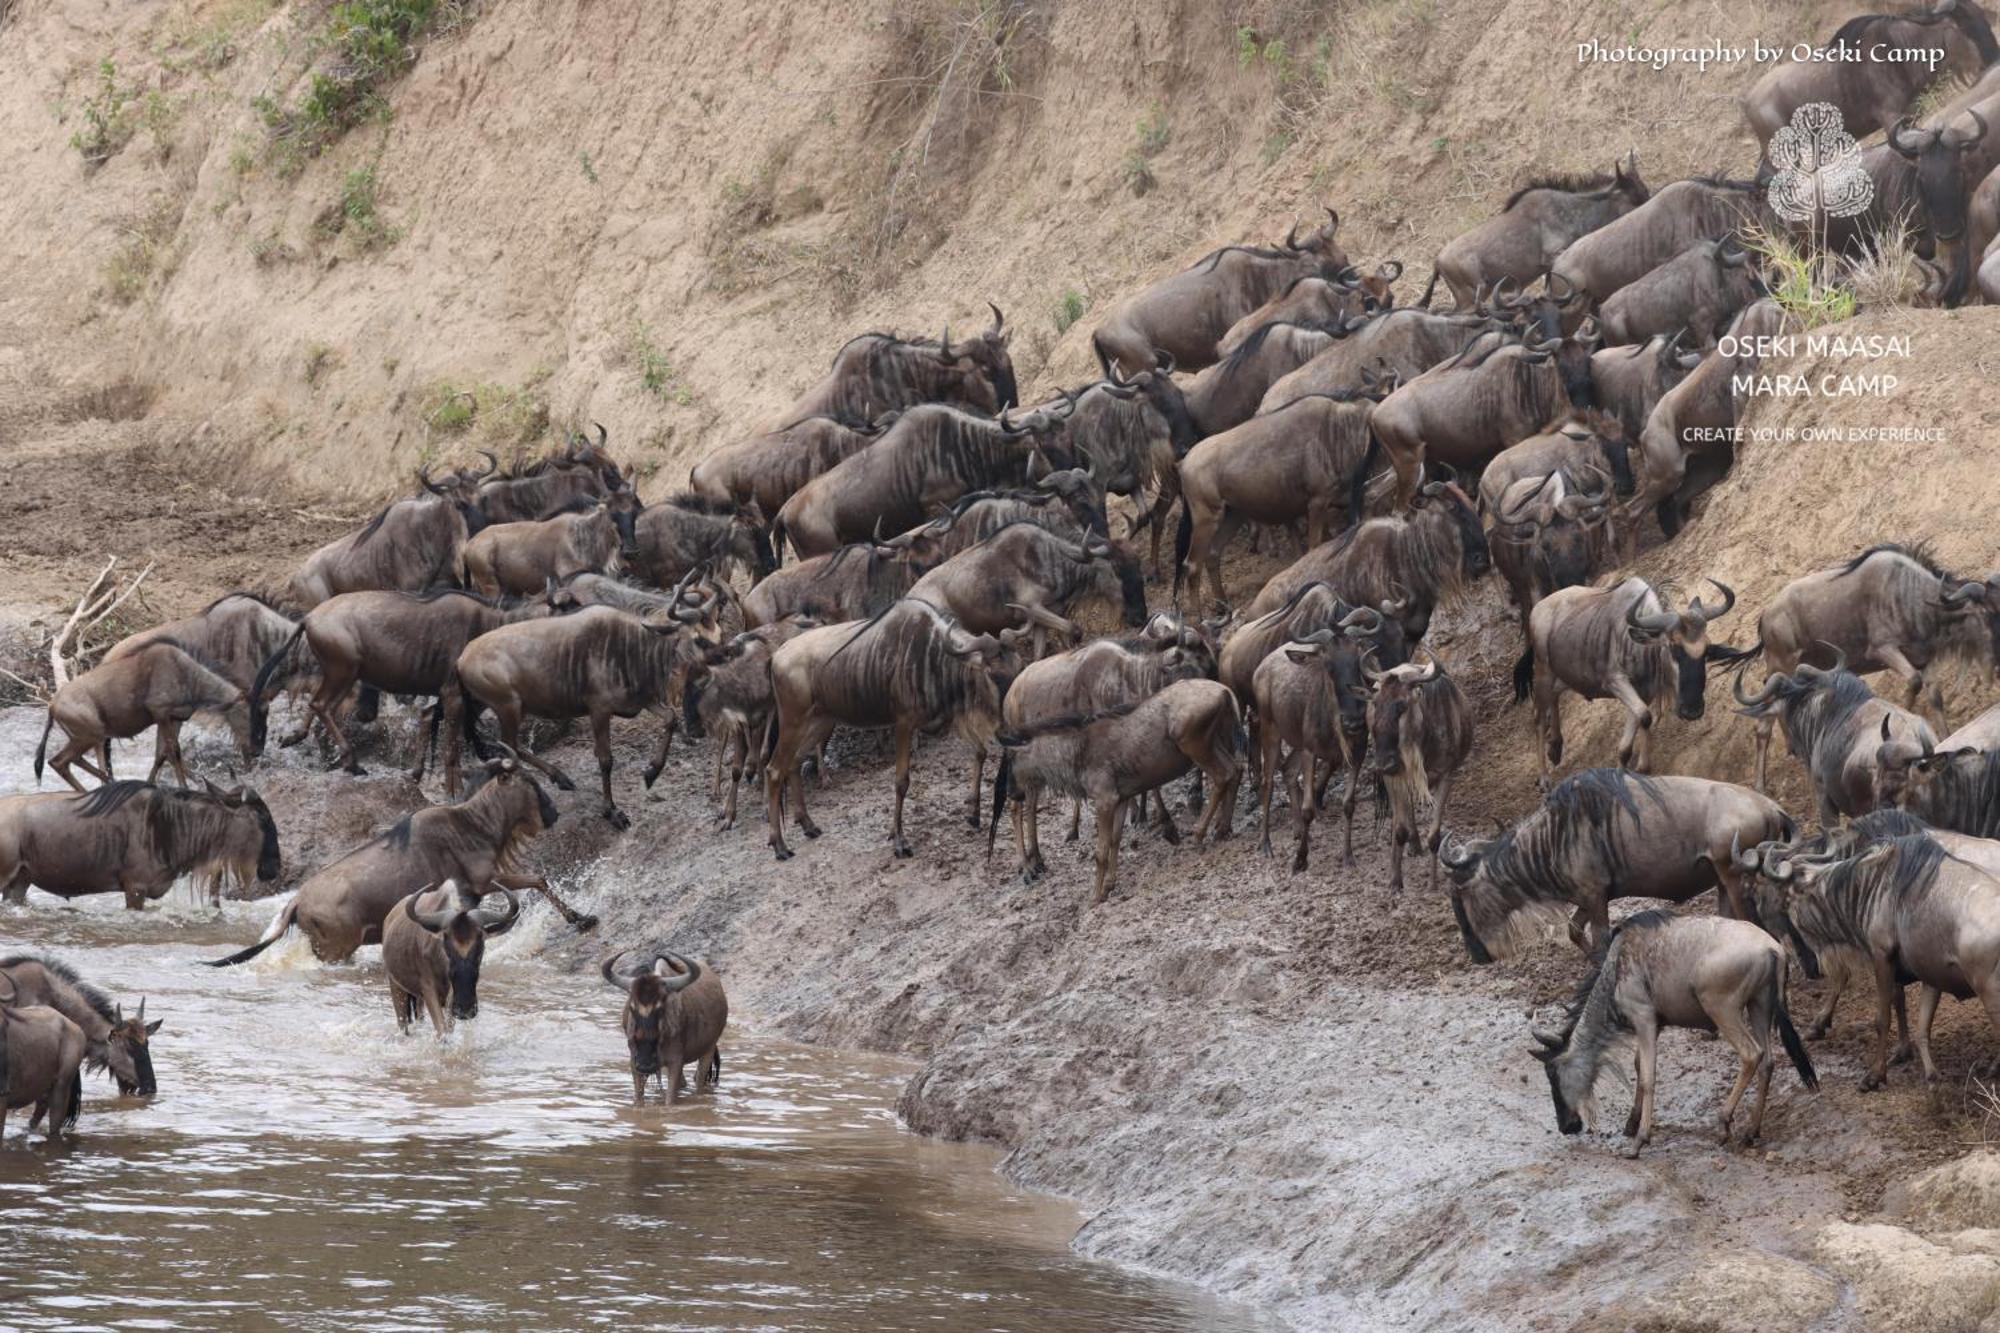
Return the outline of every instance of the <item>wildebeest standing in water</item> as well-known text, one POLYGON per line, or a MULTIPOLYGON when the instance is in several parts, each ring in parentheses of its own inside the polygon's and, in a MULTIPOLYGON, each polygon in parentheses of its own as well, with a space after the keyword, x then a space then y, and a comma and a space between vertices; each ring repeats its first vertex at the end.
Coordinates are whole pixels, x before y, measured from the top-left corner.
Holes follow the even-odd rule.
POLYGON ((606 981, 625 991, 628 998, 621 1014, 621 1028, 627 1038, 635 1105, 643 1104, 647 1078, 658 1078, 670 1103, 686 1088, 683 1069, 692 1062, 696 1071, 696 1088, 718 1084, 721 1070, 720 1039, 726 1028, 729 1005, 715 970, 671 952, 661 952, 650 967, 634 971, 617 968, 618 954, 605 960, 601 969, 606 981))
POLYGON ((33 759, 33 772, 40 781, 51 730, 60 723, 66 741, 47 762, 73 789, 84 790, 70 769, 73 764, 101 781, 110 781, 109 742, 139 735, 149 728, 156 728, 155 756, 146 781, 156 780, 161 768, 171 763, 183 787, 190 782, 179 739, 182 726, 199 713, 218 712, 226 718, 246 766, 252 758, 246 693, 173 640, 160 639, 113 661, 102 662, 62 685, 50 701, 44 730, 33 759), (93 751, 100 752, 98 761, 88 757, 93 751))
POLYGON ((412 889, 450 879, 479 895, 496 889, 539 890, 569 923, 581 931, 595 928, 596 918, 577 913, 539 876, 522 873, 518 861, 527 844, 557 821, 557 810, 540 786, 509 757, 487 761, 482 784, 457 804, 429 806, 403 818, 385 832, 309 876, 258 943, 209 965, 228 966, 246 962, 262 953, 296 925, 308 938, 317 957, 326 962, 344 961, 363 945, 380 942, 383 919, 412 889))
MULTIPOLYGON (((143 997, 133 1018, 126 1018, 121 1007, 99 989, 83 980, 71 965, 53 958, 32 954, 16 954, 0 959, 0 974, 13 984, 19 1005, 41 1005, 56 1010, 78 1027, 85 1037, 84 1070, 108 1072, 123 1095, 154 1096, 157 1085, 150 1052, 150 1039, 164 1023, 158 1018, 147 1024, 143 997)), ((0 1071, 4 1071, 4 1058, 0 1058, 0 1071)))
POLYGON ((487 938, 506 933, 517 921, 521 907, 513 891, 497 889, 506 899, 506 910, 495 913, 479 907, 477 899, 461 893, 456 883, 447 882, 412 893, 388 913, 381 927, 383 960, 393 1012, 405 1033, 420 1010, 428 1015, 438 1036, 448 1033, 452 1021, 473 1019, 478 1013, 477 985, 487 938))
POLYGON ((1517 190, 1506 202, 1501 213, 1448 241, 1438 252, 1431 281, 1418 305, 1428 306, 1438 280, 1445 281, 1457 311, 1473 310, 1478 294, 1508 280, 1523 287, 1550 270, 1554 261, 1570 243, 1646 203, 1651 193, 1638 172, 1635 148, 1609 175, 1560 176, 1537 179, 1517 190))
POLYGON ((1453 910, 1471 961, 1484 965, 1515 950, 1536 916, 1567 914, 1570 940, 1588 953, 1609 936, 1609 900, 1627 897, 1659 898, 1679 904, 1718 884, 1732 916, 1745 919, 1751 914, 1732 849, 1795 836, 1793 821, 1770 799, 1736 784, 1679 776, 1646 777, 1619 768, 1580 771, 1554 788, 1540 806, 1495 838, 1461 844, 1448 839, 1438 855, 1448 877, 1453 910))
POLYGON ((47 793, 0 798, 0 888, 9 902, 24 903, 29 886, 66 898, 101 892, 122 892, 129 911, 166 895, 182 875, 206 876, 212 901, 219 902, 222 882, 274 884, 281 870, 278 834, 271 812, 254 790, 240 787, 226 792, 209 783, 204 793, 118 780, 83 794, 47 793))
POLYGON ((1217 345, 1236 322, 1302 277, 1337 278, 1348 265, 1347 254, 1337 245, 1338 214, 1328 208, 1328 222, 1301 239, 1295 225, 1278 248, 1229 245, 1207 255, 1190 268, 1155 283, 1112 307, 1091 337, 1093 347, 1107 375, 1115 364, 1129 375, 1156 365, 1159 353, 1166 353, 1182 370, 1198 370, 1217 361, 1217 345))
POLYGON ((1731 1142, 1735 1112, 1753 1077, 1757 1082, 1756 1100, 1742 1142, 1753 1144, 1761 1133, 1778 1038, 1807 1089, 1817 1089, 1817 1075, 1785 1005, 1787 964, 1783 947, 1749 922, 1648 911, 1630 917, 1612 931, 1604 950, 1571 1001, 1560 1033, 1537 1032, 1534 1054, 1546 1067, 1560 1131, 1575 1135, 1595 1116, 1595 1086, 1606 1059, 1628 1040, 1635 1048, 1635 1098, 1625 1126, 1625 1156, 1636 1158, 1653 1133, 1657 1035, 1664 1026, 1718 1033, 1739 1055, 1738 1074, 1718 1113, 1722 1144, 1731 1142))
POLYGON ((794 855, 783 838, 783 799, 788 785, 799 827, 809 839, 820 834, 806 807, 800 765, 840 725, 866 729, 894 728, 896 744, 895 804, 891 838, 894 854, 901 859, 914 854, 902 829, 914 735, 949 730, 981 751, 1000 725, 1001 705, 1011 673, 1011 661, 994 636, 967 634, 950 616, 923 600, 905 597, 871 620, 810 629, 779 648, 771 663, 776 708, 765 773, 769 842, 779 861, 794 855))
POLYGON ((49 1138, 71 1132, 80 1111, 80 1069, 85 1057, 86 1039, 77 1025, 52 1007, 17 1003, 20 995, 11 980, 0 976, 0 1136, 4 1136, 6 1116, 11 1109, 32 1106, 31 1130, 47 1116, 49 1138))
POLYGON ((470 535, 485 525, 485 518, 476 505, 476 487, 495 471, 491 462, 483 472, 454 472, 443 482, 432 481, 427 470, 419 470, 419 482, 429 494, 395 501, 360 528, 312 552, 291 579, 285 601, 303 611, 338 593, 365 590, 421 591, 436 585, 464 585, 463 549, 470 535))
POLYGON ((717 448, 696 462, 689 473, 689 492, 711 503, 747 509, 754 506, 760 514, 775 515, 798 488, 872 442, 894 421, 896 413, 884 413, 872 421, 821 416, 807 417, 717 448))
POLYGON ((981 335, 953 342, 947 326, 940 341, 902 339, 879 331, 860 335, 838 349, 827 375, 802 395, 779 419, 791 424, 814 416, 869 420, 883 413, 927 403, 953 403, 989 414, 1018 404, 1018 393, 1001 310, 989 303, 995 322, 981 335))
MULTIPOLYGON (((1097 824, 1093 904, 1104 902, 1115 879, 1118 847, 1132 800, 1198 768, 1215 784, 1219 798, 1204 813, 1194 835, 1199 843, 1214 823, 1218 840, 1230 834, 1241 767, 1241 714, 1231 691, 1215 681, 1182 679, 1145 700, 1093 714, 1054 720, 998 736, 1002 751, 988 843, 989 855, 1010 788, 1015 796, 1014 824, 1023 880, 1031 882, 1046 868, 1037 845, 1028 841, 1023 808, 1037 800, 1043 789, 1092 802, 1097 824)), ((1173 826, 1162 802, 1161 817, 1173 826)))
POLYGON ((1384 672, 1363 664, 1363 673, 1371 682, 1367 724, 1375 765, 1388 792, 1392 818, 1391 889, 1402 890, 1402 864, 1405 847, 1422 850, 1431 856, 1430 888, 1437 888, 1436 852, 1442 840, 1442 827, 1453 779, 1473 748, 1472 711, 1460 689, 1434 657, 1424 664, 1407 664, 1384 672), (1428 831, 1419 831, 1419 815, 1426 802, 1433 806, 1428 831))

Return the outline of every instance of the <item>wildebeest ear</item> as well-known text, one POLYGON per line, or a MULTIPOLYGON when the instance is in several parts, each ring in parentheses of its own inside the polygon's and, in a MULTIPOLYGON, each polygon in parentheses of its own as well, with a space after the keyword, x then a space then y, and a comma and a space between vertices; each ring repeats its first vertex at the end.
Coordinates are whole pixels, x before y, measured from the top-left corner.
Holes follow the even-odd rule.
POLYGON ((145 1026, 145 1031, 149 1036, 157 1032, 159 1028, 163 1025, 164 1019, 156 1019, 145 1026))

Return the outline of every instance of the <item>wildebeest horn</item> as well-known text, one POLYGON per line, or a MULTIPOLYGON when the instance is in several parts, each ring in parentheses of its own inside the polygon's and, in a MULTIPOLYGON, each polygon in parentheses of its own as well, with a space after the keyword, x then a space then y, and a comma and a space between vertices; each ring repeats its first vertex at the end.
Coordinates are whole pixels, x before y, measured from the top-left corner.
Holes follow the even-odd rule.
POLYGON ((1531 1035, 1542 1047, 1546 1051, 1560 1051, 1565 1047, 1566 1043, 1560 1034, 1541 1028, 1531 1028, 1531 1035))
POLYGON ((504 895, 506 902, 506 910, 498 915, 483 908, 474 912, 474 919, 485 935, 492 936, 504 933, 514 925, 520 914, 521 908, 518 898, 512 890, 503 888, 498 891, 504 895))
POLYGON ((430 932, 436 933, 444 929, 457 914, 458 909, 455 903, 448 903, 444 908, 431 910, 419 909, 418 900, 425 894, 442 887, 441 882, 418 891, 405 900, 405 913, 408 919, 430 932))
POLYGON ((1756 848, 1747 853, 1742 850, 1740 830, 1732 835, 1731 859, 1734 866, 1741 871, 1754 872, 1760 868, 1762 858, 1760 853, 1756 848))
POLYGON ((1424 654, 1429 667, 1423 673, 1412 678, 1415 683, 1425 683, 1436 679, 1441 671, 1441 665, 1435 657, 1426 650, 1424 654))
POLYGON ((490 451, 482 449, 477 452, 488 461, 484 470, 474 475, 471 480, 480 481, 494 474, 498 468, 497 457, 490 451))
POLYGON ((1903 136, 1910 127, 1912 119, 1906 114, 1892 126, 1887 137, 1887 141, 1894 151, 1907 158, 1916 158, 1936 137, 1936 131, 1926 131, 1924 137, 1918 139, 1914 146, 1903 143, 1903 136))
POLYGON ((1352 610, 1338 622, 1339 626, 1348 637, 1365 638, 1379 632, 1384 623, 1384 615, 1373 607, 1359 607, 1352 610))
POLYGON ((1627 621, 1629 627, 1642 631, 1655 634, 1669 631, 1678 625, 1680 617, 1672 611, 1665 611, 1653 613, 1642 613, 1636 601, 1628 610, 1627 621))
POLYGON ((1705 578, 1722 595, 1723 601, 1719 608, 1711 609, 1705 606, 1698 596, 1689 605, 1689 613, 1705 622, 1716 619, 1728 613, 1736 603, 1736 597, 1731 587, 1712 578, 1705 578))
POLYGON ((696 962, 669 951, 664 951, 654 960, 653 971, 660 979, 663 990, 671 993, 684 990, 695 983, 701 975, 701 966, 696 962), (681 969, 683 974, 679 975, 663 969, 662 964, 681 969))
POLYGON ((1440 848, 1438 855, 1440 864, 1448 868, 1461 868, 1473 861, 1473 855, 1469 849, 1460 844, 1455 837, 1449 837, 1440 848))
POLYGON ((1330 237, 1337 232, 1340 224, 1340 219, 1337 211, 1330 207, 1326 207, 1325 211, 1330 219, 1326 229, 1330 237))
POLYGON ((1982 141, 1988 133, 1988 125, 1985 119, 1976 109, 1968 108, 1966 114, 1976 123, 1977 130, 1969 136, 1950 141, 1958 150, 1964 151, 1973 147, 1982 141))
POLYGON ((1739 268, 1751 262, 1752 252, 1747 248, 1737 244, 1732 251, 1730 238, 1719 243, 1716 253, 1716 261, 1723 266, 1731 268, 1739 268))
POLYGON ((1404 266, 1400 260, 1388 260, 1378 267, 1377 275, 1383 282, 1392 283, 1399 281, 1404 272, 1404 266))
POLYGON ((1296 232, 1299 224, 1295 218, 1283 242, 1284 248, 1294 250, 1298 249, 1296 232))
POLYGON ((1763 686, 1754 694, 1745 694, 1742 675, 1738 675, 1733 684, 1732 691, 1737 703, 1746 708, 1754 708, 1766 702, 1781 688, 1791 680, 1784 673, 1774 672, 1768 676, 1763 686))
POLYGON ((1986 588, 1982 582, 1975 580, 1961 581, 1957 587, 1943 594, 1938 604, 1948 609, 1964 605, 1968 601, 1977 600, 1982 602, 1986 600, 1986 588))
POLYGON ((617 969, 615 965, 623 955, 623 950, 604 959, 601 965, 601 973, 607 982, 629 992, 639 976, 645 975, 646 968, 635 972, 624 972, 617 969))
POLYGON ((1578 290, 1573 282, 1564 275, 1558 274, 1551 269, 1545 277, 1545 291, 1559 305, 1568 306, 1578 297, 1578 290), (1564 291, 1559 295, 1556 289, 1558 283, 1562 284, 1564 291))
POLYGON ((432 481, 429 474, 429 464, 420 466, 417 475, 420 484, 423 489, 435 494, 444 494, 442 488, 432 481))
POLYGON ((1526 297, 1510 298, 1504 294, 1509 285, 1514 283, 1512 276, 1504 276, 1495 282, 1489 296, 1489 304, 1493 309, 1512 310, 1519 308, 1526 301, 1526 297))
POLYGON ((1004 316, 999 307, 989 299, 987 305, 994 315, 994 322, 987 332, 989 336, 1000 334, 1004 325, 1004 316))
POLYGON ((951 353, 949 334, 949 327, 948 322, 944 327, 940 342, 939 360, 946 365, 951 365, 955 360, 951 353))
POLYGON ((608 431, 601 423, 593 422, 592 424, 598 433, 597 446, 601 451, 606 446, 608 439, 608 431))

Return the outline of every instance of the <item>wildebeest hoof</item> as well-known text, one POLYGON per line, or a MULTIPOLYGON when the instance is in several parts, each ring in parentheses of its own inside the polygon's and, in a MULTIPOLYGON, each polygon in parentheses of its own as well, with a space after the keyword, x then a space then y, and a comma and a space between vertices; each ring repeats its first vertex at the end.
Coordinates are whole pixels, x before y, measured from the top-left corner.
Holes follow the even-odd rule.
POLYGON ((595 914, 586 913, 576 917, 573 922, 574 928, 580 933, 585 933, 596 930, 600 924, 599 919, 595 914))
POLYGON ((1636 1138, 1640 1125, 1639 1113, 1636 1106, 1629 1115, 1623 1130, 1624 1137, 1629 1140, 1636 1138))
POLYGON ((898 845, 893 848, 893 854, 896 859, 908 859, 913 857, 914 853, 912 848, 907 845, 898 845))
POLYGON ((965 818, 968 826, 976 831, 981 827, 981 817, 977 812, 967 813, 965 818))
POLYGON ((662 771, 661 767, 649 765, 642 773, 642 778, 645 788, 651 789, 662 771))
POLYGON ((604 810, 604 818, 616 829, 623 831, 629 829, 631 822, 629 817, 620 809, 614 807, 604 810))
POLYGON ((1886 1084, 1886 1074, 1871 1071, 1863 1079, 1860 1084, 1861 1091, 1866 1092, 1877 1090, 1886 1084))
POLYGON ((800 829, 803 835, 809 839, 818 839, 822 834, 822 830, 815 824, 806 823, 801 825, 800 829))
POLYGON ((1889 1059, 1890 1065, 1898 1065, 1907 1063, 1913 1058, 1915 1053, 1912 1044, 1904 1043, 1898 1045, 1892 1052, 1889 1059))
POLYGON ((1638 1159, 1644 1143, 1640 1140, 1633 1138, 1620 1148, 1620 1155, 1627 1159, 1638 1159))
POLYGON ((1830 1022, 1815 1021, 1807 1026, 1803 1031, 1803 1038, 1809 1041, 1817 1041, 1825 1037, 1830 1028, 1830 1022))
POLYGON ((1163 825, 1161 829, 1162 835, 1170 845, 1178 846, 1181 841, 1181 833, 1176 825, 1170 822, 1163 825))
POLYGON ((773 849, 775 859, 781 862, 789 860, 793 858, 795 854, 787 847, 780 846, 773 849))
POLYGON ((574 782, 564 774, 557 773, 552 776, 555 783, 559 790, 566 792, 572 792, 576 790, 574 782))

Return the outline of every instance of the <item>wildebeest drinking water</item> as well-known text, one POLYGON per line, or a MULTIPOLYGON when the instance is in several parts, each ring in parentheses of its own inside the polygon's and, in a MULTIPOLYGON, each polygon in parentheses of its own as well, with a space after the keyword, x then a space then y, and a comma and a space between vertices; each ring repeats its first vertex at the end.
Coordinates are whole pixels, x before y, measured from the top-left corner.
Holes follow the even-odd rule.
POLYGON ((71 965, 48 956, 23 953, 0 957, 0 974, 14 985, 20 1005, 46 1005, 74 1023, 85 1037, 84 1066, 88 1071, 107 1071, 123 1095, 153 1096, 157 1089, 149 1041, 164 1022, 158 1018, 147 1024, 143 997, 133 1018, 124 1016, 122 1006, 83 979, 71 965))
POLYGON ((621 1015, 621 1027, 628 1041, 635 1105, 642 1104, 648 1078, 660 1080, 667 1100, 674 1102, 686 1087, 682 1069, 691 1062, 696 1069, 696 1090, 719 1083, 721 1064, 719 1041, 727 1025, 728 1003, 715 970, 678 954, 662 951, 650 966, 636 971, 617 967, 620 954, 604 960, 601 970, 606 981, 626 991, 627 999, 621 1015))
POLYGON ((128 910, 165 896, 180 877, 191 874, 207 878, 211 900, 218 900, 223 882, 275 884, 281 869, 277 828, 270 812, 255 790, 241 787, 225 791, 209 784, 205 791, 167 788, 134 781, 117 781, 83 794, 40 793, 0 798, 0 887, 9 902, 22 903, 30 886, 66 898, 101 892, 123 892, 128 910))

